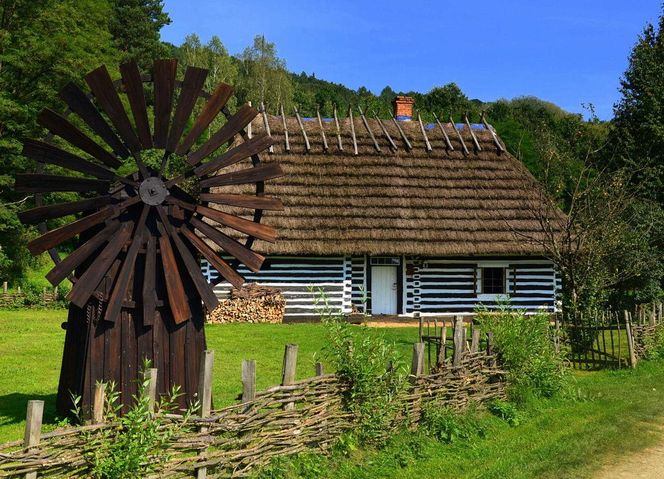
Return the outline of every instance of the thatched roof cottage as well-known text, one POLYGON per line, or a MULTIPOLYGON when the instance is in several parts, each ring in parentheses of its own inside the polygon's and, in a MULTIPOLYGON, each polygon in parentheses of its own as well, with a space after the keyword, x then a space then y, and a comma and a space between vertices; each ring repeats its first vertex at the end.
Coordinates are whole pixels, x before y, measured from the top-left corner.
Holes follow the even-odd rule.
MULTIPOLYGON (((256 274, 240 267, 247 280, 281 288, 287 300, 286 315, 291 318, 316 314, 313 288, 324 290, 333 306, 342 312, 365 311, 374 315, 394 315, 471 313, 479 303, 492 308, 508 295, 514 307, 555 309, 557 282, 553 264, 542 257, 542 252, 533 239, 542 233, 533 211, 542 205, 541 188, 523 165, 508 153, 489 124, 425 123, 412 115, 412 99, 397 96, 393 119, 368 118, 360 111, 351 111, 346 118, 306 118, 260 113, 249 127, 251 136, 267 132, 276 140, 269 153, 261 156, 263 163, 278 162, 287 174, 265 183, 265 195, 282 198, 284 211, 264 211, 262 222, 278 228, 279 238, 274 244, 256 240, 253 249, 269 255, 262 271, 256 274)), ((227 295, 231 285, 221 282, 216 289, 220 296, 227 295)), ((205 262, 203 268, 212 281, 217 273, 205 262)), ((230 213, 247 215, 250 211, 230 207, 230 213)))

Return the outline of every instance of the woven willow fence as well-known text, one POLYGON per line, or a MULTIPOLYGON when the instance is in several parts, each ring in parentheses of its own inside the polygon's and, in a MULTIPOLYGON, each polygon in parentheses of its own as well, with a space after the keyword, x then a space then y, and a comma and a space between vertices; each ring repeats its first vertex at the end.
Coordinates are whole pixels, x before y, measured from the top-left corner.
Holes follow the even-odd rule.
MULTIPOLYGON (((201 389, 199 393, 201 408, 197 417, 190 418, 173 438, 165 455, 154 458, 156 472, 153 477, 245 477, 275 457, 310 450, 326 451, 342 433, 354 427, 354 420, 345 407, 347 384, 334 374, 324 374, 321 363, 316 365, 316 377, 295 381, 297 345, 286 345, 281 384, 256 393, 256 369, 254 360, 242 363, 242 402, 217 410, 210 410, 213 351, 207 351, 201 362, 201 389)), ((505 371, 501 370, 491 349, 491 335, 482 338, 477 328, 468 342, 464 322, 459 316, 454 323, 453 355, 449 358, 440 354, 442 360, 425 372, 424 343, 414 344, 409 387, 401 397, 402 409, 398 425, 413 427, 419 421, 423 409, 430 401, 455 410, 463 409, 471 402, 478 403, 505 397, 505 371)), ((89 458, 94 451, 99 452, 101 431, 118 425, 103 422, 104 389, 100 384, 96 391, 92 424, 48 433, 40 434, 43 401, 29 401, 25 440, 0 446, 0 477, 89 477, 91 468, 89 458)), ((182 416, 168 415, 166 420, 182 423, 182 416)), ((146 390, 155 391, 154 383, 150 381, 146 390)), ((150 370, 149 377, 156 380, 156 370, 150 370)))

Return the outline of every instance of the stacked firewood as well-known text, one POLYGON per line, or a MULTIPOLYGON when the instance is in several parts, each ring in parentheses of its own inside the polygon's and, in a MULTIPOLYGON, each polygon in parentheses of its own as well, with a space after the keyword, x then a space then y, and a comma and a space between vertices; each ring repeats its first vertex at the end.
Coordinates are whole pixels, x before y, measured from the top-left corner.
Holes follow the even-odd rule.
POLYGON ((285 301, 282 292, 278 289, 261 286, 255 284, 251 284, 240 289, 232 288, 229 299, 221 301, 218 307, 208 315, 208 323, 282 323, 285 309, 285 301))

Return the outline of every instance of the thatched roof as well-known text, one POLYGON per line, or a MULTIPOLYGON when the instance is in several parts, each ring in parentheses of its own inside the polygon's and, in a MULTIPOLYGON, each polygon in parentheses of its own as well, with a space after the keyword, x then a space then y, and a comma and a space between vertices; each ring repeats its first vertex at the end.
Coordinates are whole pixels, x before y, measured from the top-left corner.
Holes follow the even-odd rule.
MULTIPOLYGON (((287 175, 265 182, 265 195, 280 197, 285 205, 285 211, 265 211, 262 222, 278 229, 279 238, 275 244, 256 241, 254 249, 265 254, 326 255, 346 254, 452 256, 493 255, 535 255, 542 252, 527 237, 540 236, 540 228, 533 212, 542 202, 539 185, 521 163, 505 151, 499 139, 485 125, 472 125, 472 131, 479 145, 478 150, 467 125, 457 125, 459 134, 450 123, 442 125, 454 150, 449 148, 438 124, 421 125, 417 120, 398 123, 410 144, 410 148, 393 120, 366 119, 371 133, 357 113, 352 120, 356 140, 354 144, 350 118, 339 119, 341 151, 335 121, 323 119, 322 132, 318 119, 302 119, 303 129, 296 118, 285 118, 288 135, 288 152, 282 116, 258 115, 250 127, 252 135, 264 132, 266 117, 271 135, 275 140, 272 153, 262 153, 261 162, 278 162, 287 175), (431 149, 427 148, 422 126, 425 130, 431 149), (392 147, 381 123, 396 146, 392 147), (465 155, 459 133, 468 151, 465 155), (328 148, 324 150, 323 131, 328 148)), ((223 187, 218 192, 251 192, 247 187, 223 187)), ((224 206, 227 212, 246 215, 249 211, 224 206)))

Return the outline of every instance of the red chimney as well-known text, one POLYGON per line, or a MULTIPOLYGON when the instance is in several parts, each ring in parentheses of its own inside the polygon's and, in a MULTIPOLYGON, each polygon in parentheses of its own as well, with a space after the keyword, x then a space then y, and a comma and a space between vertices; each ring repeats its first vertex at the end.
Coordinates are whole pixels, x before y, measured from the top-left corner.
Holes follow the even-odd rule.
POLYGON ((398 120, 410 120, 413 115, 413 105, 415 101, 412 97, 399 95, 395 97, 393 102, 394 112, 394 117, 398 120))

